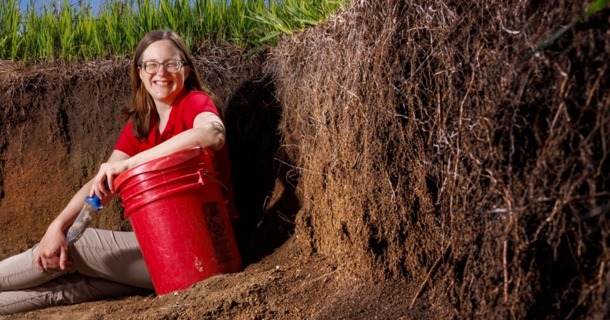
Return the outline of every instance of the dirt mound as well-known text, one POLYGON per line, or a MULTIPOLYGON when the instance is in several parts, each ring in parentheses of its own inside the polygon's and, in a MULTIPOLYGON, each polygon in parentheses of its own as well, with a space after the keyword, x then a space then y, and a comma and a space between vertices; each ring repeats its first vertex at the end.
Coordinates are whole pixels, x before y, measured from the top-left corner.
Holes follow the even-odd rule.
MULTIPOLYGON (((237 205, 242 217, 238 240, 249 265, 243 273, 213 277, 182 293, 158 298, 150 296, 98 302, 29 313, 30 317, 95 319, 111 315, 128 319, 254 319, 489 318, 606 318, 609 285, 608 214, 610 199, 608 144, 610 140, 609 9, 591 16, 542 51, 520 65, 519 59, 585 8, 580 4, 552 1, 513 4, 509 2, 387 1, 354 1, 350 9, 315 28, 282 40, 278 47, 254 56, 234 48, 206 45, 197 51, 201 75, 217 95, 227 123, 237 205)), ((65 66, 58 63, 30 66, 1 65, 0 112, 0 212, 2 257, 19 252, 35 243, 58 212, 110 151, 122 125, 117 115, 129 97, 126 59, 65 66)), ((129 229, 117 202, 95 221, 96 227, 129 229)))
POLYGON ((608 269, 608 226, 604 219, 608 211, 610 183, 608 154, 610 102, 608 65, 610 50, 608 9, 582 22, 542 52, 521 64, 520 58, 585 9, 581 3, 547 1, 520 4, 504 1, 485 2, 405 1, 358 1, 347 13, 297 37, 286 39, 274 50, 268 64, 284 109, 281 125, 283 146, 300 178, 297 186, 303 207, 297 218, 297 233, 308 252, 325 254, 343 260, 352 273, 380 280, 398 278, 421 284, 420 297, 453 312, 454 316, 472 318, 524 318, 542 314, 564 317, 603 317, 607 315, 608 269))

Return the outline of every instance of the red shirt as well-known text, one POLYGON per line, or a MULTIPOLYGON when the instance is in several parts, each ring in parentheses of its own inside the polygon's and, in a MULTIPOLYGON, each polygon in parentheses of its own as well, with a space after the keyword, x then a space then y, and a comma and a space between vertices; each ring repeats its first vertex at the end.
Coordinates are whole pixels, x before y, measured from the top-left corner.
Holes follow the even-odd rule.
MULTIPOLYGON (((158 121, 153 121, 149 134, 146 140, 140 141, 136 138, 133 132, 131 122, 128 122, 123 129, 114 148, 127 154, 133 156, 141 152, 149 149, 161 143, 186 130, 193 128, 194 119, 199 114, 203 112, 211 112, 219 116, 220 115, 213 101, 205 93, 198 91, 185 91, 175 99, 172 105, 169 118, 166 126, 163 132, 159 134, 158 121)), ((237 213, 232 202, 233 191, 231 179, 231 170, 228 155, 228 148, 226 143, 221 149, 215 152, 220 179, 228 189, 231 201, 229 203, 228 212, 231 219, 237 219, 237 213)))

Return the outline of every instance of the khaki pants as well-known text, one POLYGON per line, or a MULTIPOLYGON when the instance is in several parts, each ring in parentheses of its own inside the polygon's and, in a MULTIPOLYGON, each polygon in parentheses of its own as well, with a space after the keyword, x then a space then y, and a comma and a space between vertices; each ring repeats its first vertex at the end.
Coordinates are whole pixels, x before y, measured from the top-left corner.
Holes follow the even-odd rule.
POLYGON ((73 265, 72 270, 60 271, 50 271, 40 272, 34 267, 34 262, 37 246, 19 254, 0 261, 0 315, 5 315, 52 306, 70 304, 124 295, 137 294, 154 288, 133 232, 118 232, 88 228, 77 242, 69 248, 69 255, 73 265))

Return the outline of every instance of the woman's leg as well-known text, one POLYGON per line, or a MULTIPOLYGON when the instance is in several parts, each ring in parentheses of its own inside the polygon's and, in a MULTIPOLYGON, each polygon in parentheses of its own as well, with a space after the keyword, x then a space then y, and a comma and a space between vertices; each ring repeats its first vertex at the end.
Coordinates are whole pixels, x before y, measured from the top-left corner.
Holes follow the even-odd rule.
POLYGON ((154 288, 139 248, 134 232, 120 232, 88 228, 77 242, 69 248, 70 259, 73 263, 73 268, 67 271, 55 270, 49 270, 41 272, 35 268, 34 263, 37 246, 19 254, 0 261, 0 291, 15 290, 35 287, 70 272, 78 272, 88 276, 104 278, 115 282, 150 289, 154 288))
POLYGON ((153 289, 152 282, 138 245, 134 232, 121 232, 87 228, 81 238, 70 249, 70 258, 73 262, 75 271, 93 277, 99 277, 116 282, 133 286, 149 289, 153 289))
POLYGON ((129 294, 153 287, 151 280, 133 232, 117 232, 95 229, 86 229, 82 237, 69 250, 70 259, 73 263, 73 269, 64 271, 50 271, 40 272, 34 267, 34 262, 37 246, 17 255, 0 261, 0 310, 11 313, 58 305, 88 301, 125 294, 129 294))
POLYGON ((71 273, 52 280, 34 288, 0 292, 0 315, 6 315, 48 307, 72 304, 127 295, 146 293, 144 289, 122 284, 99 278, 88 277, 78 273, 71 273))
POLYGON ((34 287, 40 285, 56 278, 66 273, 65 271, 54 271, 50 270, 42 272, 35 268, 34 263, 35 257, 37 250, 37 245, 22 253, 5 259, 0 262, 0 291, 14 290, 34 287))

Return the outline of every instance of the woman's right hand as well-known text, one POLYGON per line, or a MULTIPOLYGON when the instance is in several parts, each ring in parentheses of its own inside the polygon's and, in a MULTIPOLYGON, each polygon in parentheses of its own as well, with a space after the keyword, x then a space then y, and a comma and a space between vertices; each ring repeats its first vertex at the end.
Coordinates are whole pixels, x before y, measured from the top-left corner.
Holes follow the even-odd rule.
POLYGON ((38 270, 42 272, 48 270, 58 269, 65 270, 72 267, 72 263, 68 258, 68 250, 66 242, 66 237, 61 227, 53 223, 47 228, 47 230, 38 245, 35 260, 35 265, 38 270))
POLYGON ((126 154, 115 151, 107 163, 102 163, 98 172, 93 181, 89 195, 91 196, 96 195, 101 199, 103 199, 115 192, 114 179, 117 176, 130 168, 129 162, 129 158, 126 154))

